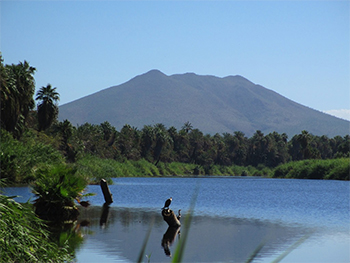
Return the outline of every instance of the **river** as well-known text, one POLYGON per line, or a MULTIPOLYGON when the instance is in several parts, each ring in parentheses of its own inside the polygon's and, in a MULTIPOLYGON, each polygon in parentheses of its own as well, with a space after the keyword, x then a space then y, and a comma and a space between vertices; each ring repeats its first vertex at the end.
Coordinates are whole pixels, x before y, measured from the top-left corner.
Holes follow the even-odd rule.
MULTIPOLYGON (((104 199, 99 185, 89 185, 86 192, 92 192, 97 194, 88 198, 92 205, 86 209, 81 207, 80 222, 88 222, 88 226, 82 227, 80 231, 84 237, 82 244, 75 250, 76 262, 136 262, 147 232, 151 233, 146 247, 143 262, 170 262, 171 258, 166 253, 174 254, 179 239, 183 236, 187 211, 193 206, 193 216, 189 229, 183 260, 185 262, 245 262, 259 246, 264 245, 252 262, 271 262, 280 257, 284 256, 281 262, 350 262, 350 182, 342 181, 279 179, 248 177, 214 177, 194 178, 174 177, 158 178, 114 178, 114 184, 110 186, 114 202, 110 205, 107 215, 103 213, 104 199), (173 199, 170 208, 176 212, 181 208, 182 214, 182 225, 178 233, 171 238, 166 234, 168 226, 161 216, 161 209, 169 196, 173 199)), ((6 188, 6 195, 20 195, 19 202, 27 201, 32 195, 27 187, 20 188, 6 188)))

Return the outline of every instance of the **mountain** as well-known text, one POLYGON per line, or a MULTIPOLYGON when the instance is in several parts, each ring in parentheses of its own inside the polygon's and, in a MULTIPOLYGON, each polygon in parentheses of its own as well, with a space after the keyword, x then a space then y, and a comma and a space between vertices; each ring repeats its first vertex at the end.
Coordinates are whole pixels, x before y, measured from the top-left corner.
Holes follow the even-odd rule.
POLYGON ((179 130, 188 120, 193 127, 210 134, 239 131, 244 132, 247 137, 251 137, 257 129, 266 134, 270 132, 286 133, 290 137, 305 130, 315 135, 325 135, 332 137, 339 135, 343 136, 349 133, 350 122, 312 109, 292 101, 271 90, 255 84, 241 76, 230 76, 222 78, 207 75, 203 76, 192 73, 178 74, 168 76, 157 70, 152 70, 144 74, 135 77, 121 85, 111 87, 66 104, 59 107, 59 121, 67 119, 74 125, 81 125, 85 123, 98 124, 107 121, 119 130, 126 124, 142 129, 144 125, 153 125, 160 122, 167 127, 175 126, 179 130))

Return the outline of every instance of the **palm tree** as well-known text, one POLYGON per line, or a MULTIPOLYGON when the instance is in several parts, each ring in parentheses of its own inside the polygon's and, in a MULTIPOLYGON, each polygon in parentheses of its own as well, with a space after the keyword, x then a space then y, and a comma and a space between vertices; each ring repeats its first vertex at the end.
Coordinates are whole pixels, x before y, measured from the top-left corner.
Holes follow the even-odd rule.
POLYGON ((154 125, 155 142, 154 153, 154 160, 156 160, 155 165, 157 166, 161 158, 161 154, 164 152, 164 148, 172 143, 172 138, 169 136, 167 131, 164 125, 160 123, 154 125))
POLYGON ((19 138, 23 132, 25 125, 26 118, 35 105, 33 98, 35 87, 34 74, 36 69, 30 66, 28 62, 24 60, 24 63, 21 62, 17 65, 1 65, 1 123, 2 127, 12 133, 15 137, 19 138))
POLYGON ((190 133, 188 132, 193 130, 193 128, 192 124, 188 121, 185 123, 184 124, 182 127, 182 131, 183 129, 186 133, 190 133))
POLYGON ((141 133, 142 133, 141 138, 141 156, 147 160, 150 161, 151 157, 151 150, 155 140, 155 133, 154 128, 150 125, 145 125, 142 130, 141 133))
POLYGON ((60 134, 61 132, 62 139, 62 143, 63 143, 65 147, 67 147, 69 139, 72 137, 74 128, 73 129, 73 125, 70 122, 70 121, 66 119, 62 122, 59 123, 58 127, 60 134))
POLYGON ((103 135, 103 139, 106 141, 109 141, 114 134, 115 136, 116 131, 114 127, 107 121, 106 121, 102 123, 101 122, 100 126, 102 130, 103 135))
POLYGON ((248 152, 248 146, 249 144, 248 139, 243 132, 239 131, 235 131, 233 137, 233 141, 231 146, 232 156, 233 162, 237 165, 242 165, 240 166, 246 165, 248 152))
POLYGON ((76 159, 77 152, 74 148, 69 142, 70 138, 72 137, 75 132, 75 128, 67 119, 59 123, 57 127, 62 137, 61 146, 61 148, 64 152, 65 157, 66 155, 67 160, 71 162, 75 162, 75 157, 76 159))
POLYGON ((264 135, 260 130, 257 130, 254 134, 249 140, 250 141, 248 155, 249 164, 256 166, 259 164, 264 164, 266 163, 267 153, 268 143, 267 139, 264 135))
POLYGON ((58 115, 58 109, 57 102, 59 99, 59 94, 60 93, 56 92, 56 87, 54 88, 49 84, 48 83, 46 87, 43 86, 37 93, 37 95, 36 100, 40 101, 37 107, 38 120, 39 126, 39 131, 48 129, 49 128, 58 115))

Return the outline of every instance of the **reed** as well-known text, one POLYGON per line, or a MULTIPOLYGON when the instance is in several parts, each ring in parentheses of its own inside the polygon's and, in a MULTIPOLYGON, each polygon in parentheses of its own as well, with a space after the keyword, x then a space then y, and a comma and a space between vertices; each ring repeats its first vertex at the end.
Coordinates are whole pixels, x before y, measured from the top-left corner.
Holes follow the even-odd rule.
POLYGON ((277 178, 285 178, 308 179, 321 179, 344 180, 349 180, 350 168, 350 158, 341 158, 335 159, 321 160, 317 159, 298 161, 287 163, 276 167, 273 173, 272 177, 277 178))
POLYGON ((38 218, 33 211, 32 207, 29 203, 23 204, 17 203, 12 198, 0 194, 0 248, 0 262, 8 263, 23 262, 68 262, 72 260, 72 256, 68 251, 68 245, 64 243, 61 247, 50 239, 49 231, 43 221, 38 218))

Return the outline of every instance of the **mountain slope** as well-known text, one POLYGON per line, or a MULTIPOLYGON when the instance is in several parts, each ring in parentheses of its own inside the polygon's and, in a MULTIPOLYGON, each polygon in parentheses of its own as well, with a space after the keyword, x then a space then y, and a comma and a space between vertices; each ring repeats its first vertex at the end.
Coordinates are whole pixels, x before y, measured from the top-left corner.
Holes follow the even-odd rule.
POLYGON ((242 131, 249 137, 257 130, 267 133, 274 131, 281 133, 286 132, 290 137, 304 129, 315 135, 325 135, 332 136, 349 134, 349 122, 303 106, 284 97, 275 92, 255 84, 240 76, 231 76, 220 78, 213 76, 200 76, 192 73, 180 74, 168 76, 157 70, 152 70, 130 80, 123 84, 109 88, 66 104, 59 107, 59 120, 68 119, 73 125, 86 123, 97 124, 108 121, 119 130, 123 125, 127 124, 142 129, 144 125, 150 125, 161 123, 168 127, 174 126, 179 129, 188 121, 202 132, 211 134, 227 132, 242 131))

